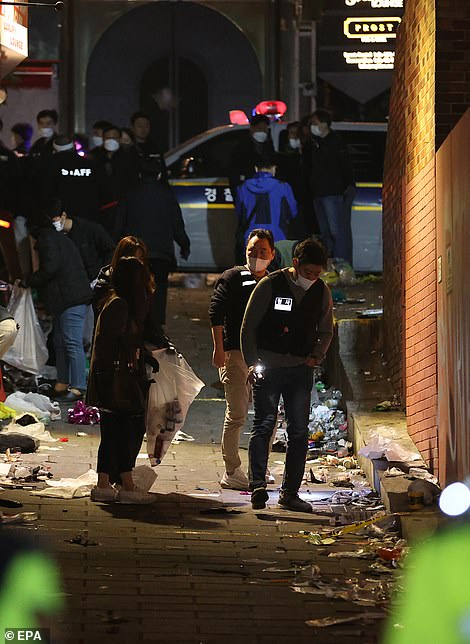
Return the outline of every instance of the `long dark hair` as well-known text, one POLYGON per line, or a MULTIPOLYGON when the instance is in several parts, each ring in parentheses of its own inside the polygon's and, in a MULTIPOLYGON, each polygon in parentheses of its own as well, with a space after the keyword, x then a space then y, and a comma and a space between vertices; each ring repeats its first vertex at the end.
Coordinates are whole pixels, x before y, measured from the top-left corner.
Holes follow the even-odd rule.
POLYGON ((143 324, 149 305, 148 300, 147 277, 144 265, 136 257, 121 257, 117 263, 112 275, 113 279, 113 289, 115 294, 123 299, 127 302, 130 316, 139 324, 143 324))
POLYGON ((155 283, 154 278, 150 271, 148 261, 148 252, 147 247, 144 241, 134 236, 126 236, 120 240, 116 247, 111 263, 111 273, 113 274, 120 259, 124 257, 135 257, 140 249, 142 256, 142 261, 146 275, 147 290, 152 294, 155 290, 155 283))

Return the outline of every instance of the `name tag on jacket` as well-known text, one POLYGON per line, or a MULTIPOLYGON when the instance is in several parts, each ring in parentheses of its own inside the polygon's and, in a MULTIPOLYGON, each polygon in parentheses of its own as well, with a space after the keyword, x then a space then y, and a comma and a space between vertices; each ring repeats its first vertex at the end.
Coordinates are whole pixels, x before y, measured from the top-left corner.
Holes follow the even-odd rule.
POLYGON ((293 303, 293 299, 292 298, 280 297, 276 297, 275 299, 274 308, 275 310, 284 311, 291 311, 292 309, 293 303))

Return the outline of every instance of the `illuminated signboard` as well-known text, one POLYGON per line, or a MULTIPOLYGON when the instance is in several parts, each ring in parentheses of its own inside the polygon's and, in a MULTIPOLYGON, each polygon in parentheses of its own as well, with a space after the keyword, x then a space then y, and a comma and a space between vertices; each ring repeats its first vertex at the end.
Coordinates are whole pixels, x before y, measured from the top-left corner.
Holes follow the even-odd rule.
POLYGON ((28 55, 28 18, 27 7, 7 5, 0 5, 0 47, 1 51, 0 62, 0 77, 4 77, 12 69, 28 55))
POLYGON ((366 17, 359 17, 355 18, 347 18, 344 22, 344 35, 349 39, 359 39, 365 43, 375 42, 382 43, 386 43, 388 39, 396 38, 396 31, 401 21, 401 17, 388 17, 384 18, 366 17))
POLYGON ((353 7, 362 3, 367 4, 373 9, 384 9, 399 8, 403 8, 403 0, 345 0, 345 5, 349 7, 353 7))
POLYGON ((404 0, 327 0, 324 4, 324 10, 321 18, 317 25, 317 36, 318 48, 317 69, 318 77, 363 105, 388 89, 390 85, 395 56, 394 49, 404 10, 404 0))

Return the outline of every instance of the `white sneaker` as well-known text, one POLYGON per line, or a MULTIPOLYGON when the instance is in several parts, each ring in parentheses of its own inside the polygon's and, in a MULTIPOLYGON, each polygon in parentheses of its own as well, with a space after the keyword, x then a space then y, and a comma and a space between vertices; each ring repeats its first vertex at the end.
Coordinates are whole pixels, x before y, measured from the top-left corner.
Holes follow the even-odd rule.
POLYGON ((110 487, 102 488, 95 486, 91 491, 90 497, 92 501, 97 502, 108 502, 110 503, 115 501, 117 497, 118 491, 114 487, 110 487))
POLYGON ((246 491, 249 489, 249 482, 247 477, 242 471, 240 467, 239 467, 230 475, 225 472, 220 482, 222 488, 246 491))
POLYGON ((270 471, 268 467, 266 471, 266 476, 265 481, 266 479, 266 484, 274 484, 275 482, 275 478, 270 471))
POLYGON ((156 495, 151 493, 146 492, 137 488, 133 490, 127 490, 121 489, 119 492, 116 500, 122 504, 150 504, 156 501, 156 495))

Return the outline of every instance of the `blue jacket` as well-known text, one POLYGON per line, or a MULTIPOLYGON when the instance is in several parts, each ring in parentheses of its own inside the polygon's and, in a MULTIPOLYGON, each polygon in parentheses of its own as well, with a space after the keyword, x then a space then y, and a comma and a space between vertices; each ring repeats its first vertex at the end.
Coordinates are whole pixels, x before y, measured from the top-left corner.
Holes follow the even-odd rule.
POLYGON ((297 216, 297 204, 290 185, 275 178, 269 172, 258 172, 252 179, 248 179, 237 189, 236 200, 236 210, 239 220, 239 231, 243 233, 245 241, 250 231, 256 228, 262 228, 271 230, 275 241, 286 239, 289 225, 293 218, 297 216))

